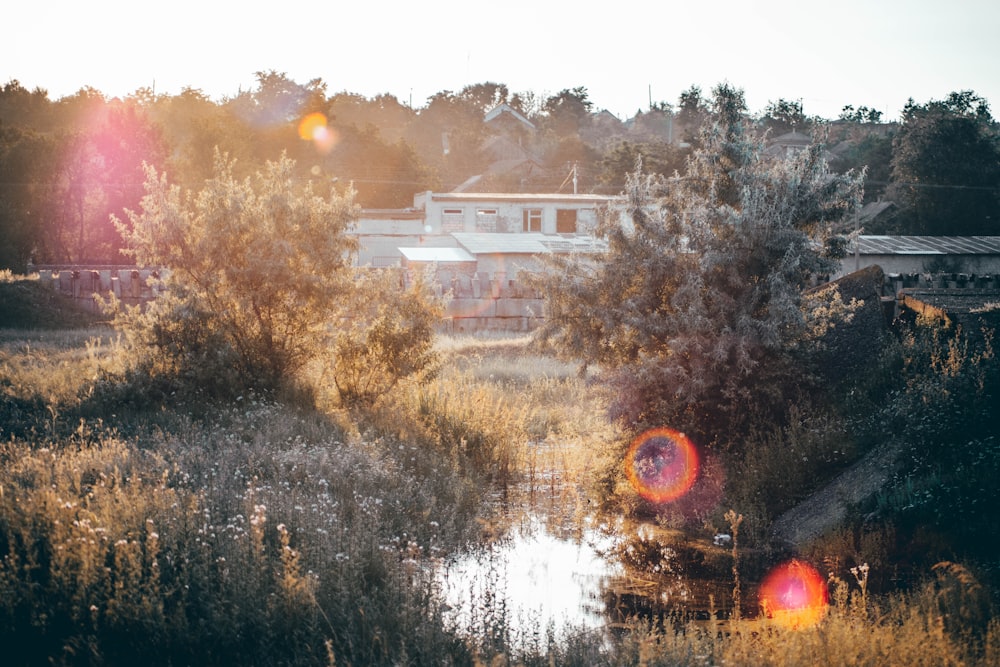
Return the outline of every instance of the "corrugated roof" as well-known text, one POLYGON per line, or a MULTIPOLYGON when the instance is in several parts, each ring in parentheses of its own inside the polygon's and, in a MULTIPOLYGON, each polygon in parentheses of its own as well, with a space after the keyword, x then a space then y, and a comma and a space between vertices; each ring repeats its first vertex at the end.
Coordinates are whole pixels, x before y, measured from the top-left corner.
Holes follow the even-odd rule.
POLYGON ((417 262, 434 262, 443 263, 466 262, 475 262, 476 258, 463 249, 454 247, 400 247, 399 251, 408 261, 417 262))
POLYGON ((920 236, 887 236, 861 235, 859 239, 859 253, 867 255, 899 255, 904 254, 937 255, 1000 254, 1000 236, 944 237, 920 236))
POLYGON ((458 232, 451 234, 461 246, 474 255, 485 254, 546 254, 550 252, 542 241, 543 234, 537 233, 493 233, 458 232))

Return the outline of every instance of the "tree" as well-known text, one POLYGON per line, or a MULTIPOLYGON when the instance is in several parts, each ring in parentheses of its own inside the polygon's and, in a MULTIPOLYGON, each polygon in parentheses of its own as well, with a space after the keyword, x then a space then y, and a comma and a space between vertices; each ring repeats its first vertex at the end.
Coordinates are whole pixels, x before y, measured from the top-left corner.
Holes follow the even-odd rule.
POLYGON ((1000 145, 987 102, 971 91, 952 92, 947 99, 918 105, 911 100, 903 110, 902 123, 893 140, 892 181, 888 196, 900 206, 899 218, 903 233, 931 235, 1000 235, 1000 145))
POLYGON ((271 388, 287 383, 304 364, 324 350, 330 324, 336 320, 345 294, 351 291, 350 259, 356 243, 347 233, 359 213, 350 196, 314 194, 309 183, 297 183, 293 176, 293 163, 286 158, 268 164, 252 178, 237 180, 231 160, 219 154, 214 175, 197 195, 186 195, 151 168, 147 169, 146 191, 141 212, 129 212, 131 227, 118 221, 118 227, 139 265, 169 268, 166 294, 153 302, 145 320, 135 323, 142 342, 156 348, 165 374, 203 373, 222 368, 229 374, 234 372, 244 386, 271 388))
POLYGON ((46 207, 50 191, 51 165, 55 148, 53 141, 34 132, 6 126, 0 121, 0 237, 4 240, 0 248, 0 269, 10 269, 23 274, 32 255, 44 258, 46 207))
POLYGON ((545 102, 542 110, 545 115, 545 126, 552 132, 562 137, 577 135, 587 124, 592 106, 588 91, 585 87, 577 87, 572 89, 564 89, 557 94, 548 98, 545 102))
POLYGON ((357 240, 348 233, 359 212, 351 191, 341 195, 333 188, 326 197, 314 193, 312 182, 296 178, 293 161, 284 156, 249 178, 237 179, 230 159, 218 153, 214 175, 197 194, 186 194, 149 167, 141 212, 129 212, 132 225, 117 224, 138 264, 163 268, 165 290, 143 313, 135 309, 122 314, 121 321, 142 355, 139 370, 189 389, 225 395, 248 388, 268 391, 295 385, 304 366, 315 360, 333 371, 333 381, 345 403, 371 402, 405 378, 421 375, 433 362, 432 328, 441 313, 441 305, 423 282, 402 290, 398 276, 371 271, 357 275, 353 261, 357 240))
POLYGON ((852 105, 847 105, 843 107, 838 120, 860 123, 882 123, 882 112, 872 108, 863 105, 856 108, 852 105))
POLYGON ((777 101, 771 101, 765 108, 761 120, 762 124, 766 130, 770 131, 772 135, 777 136, 798 130, 808 130, 808 120, 804 114, 801 101, 791 101, 783 99, 777 101))
POLYGON ((822 250, 834 224, 848 216, 861 199, 861 176, 830 174, 818 145, 787 159, 765 159, 762 138, 750 133, 741 92, 722 85, 714 90, 714 123, 703 129, 701 142, 682 175, 670 178, 636 172, 628 180, 625 222, 607 214, 597 231, 608 243, 608 252, 598 263, 572 257, 554 261, 554 272, 538 280, 547 298, 547 315, 539 336, 566 357, 600 365, 617 390, 613 414, 635 428, 669 425, 708 442, 723 435, 753 410, 780 410, 801 375, 792 363, 795 344, 807 339, 810 325, 803 307, 803 289, 813 275, 829 272, 833 261, 822 250))
POLYGON ((605 187, 615 192, 619 192, 625 187, 628 174, 635 169, 637 163, 640 159, 644 173, 657 174, 668 177, 683 168, 685 158, 688 154, 688 150, 663 141, 635 142, 621 141, 601 157, 599 180, 605 187))
POLYGON ((692 143, 697 141, 700 129, 709 116, 710 112, 708 103, 703 97, 701 87, 694 85, 680 94, 677 107, 677 122, 679 126, 679 135, 682 141, 692 143))

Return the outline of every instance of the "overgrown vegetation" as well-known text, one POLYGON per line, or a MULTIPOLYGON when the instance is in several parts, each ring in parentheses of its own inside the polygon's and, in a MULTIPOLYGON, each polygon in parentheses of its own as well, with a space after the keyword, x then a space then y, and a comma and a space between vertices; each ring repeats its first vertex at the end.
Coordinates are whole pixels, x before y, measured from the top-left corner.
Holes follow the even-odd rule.
POLYGON ((399 275, 372 270, 359 273, 351 266, 357 240, 347 234, 359 211, 348 194, 315 195, 310 183, 296 183, 292 162, 285 157, 249 178, 237 179, 232 159, 217 153, 215 174, 198 193, 186 192, 149 168, 141 212, 129 212, 129 223, 116 222, 130 253, 140 265, 169 267, 161 278, 162 294, 144 309, 109 304, 137 357, 131 373, 151 384, 168 386, 171 392, 195 390, 213 396, 234 396, 249 390, 264 392, 294 389, 306 365, 322 363, 344 402, 371 402, 408 376, 419 376, 432 366, 431 333, 442 306, 421 280, 405 288, 399 275))
MULTIPOLYGON (((369 411, 317 410, 247 394, 205 409, 170 400, 135 408, 127 420, 114 408, 79 421, 92 387, 116 372, 128 350, 99 330, 60 333, 3 332, 4 445, 0 449, 0 634, 10 663, 111 664, 521 664, 525 665, 746 664, 993 664, 1000 639, 982 569, 923 564, 909 592, 879 593, 892 577, 899 544, 870 527, 826 537, 808 556, 839 575, 831 583, 833 604, 821 626, 793 632, 758 619, 659 625, 649 618, 628 618, 613 638, 585 629, 549 635, 542 629, 535 644, 513 645, 502 609, 490 616, 492 644, 458 634, 445 623, 432 571, 442 558, 501 531, 482 504, 491 484, 528 479, 539 460, 528 442, 577 443, 557 457, 563 473, 582 485, 593 479, 595 459, 616 436, 600 415, 606 399, 600 385, 534 350, 528 338, 436 339, 444 362, 433 380, 394 387, 369 411), (864 587, 848 572, 876 556, 864 587), (8 411, 16 401, 21 417, 8 411)), ((985 356, 959 355, 943 336, 913 334, 899 344, 917 370, 917 349, 931 350, 946 370, 976 361, 981 371, 949 374, 948 391, 961 392, 959 374, 975 387, 992 373, 985 356)), ((806 422, 798 429, 770 435, 769 448, 840 432, 844 425, 806 422)), ((763 488, 782 478, 782 470, 762 471, 757 483, 763 488)), ((740 548, 754 518, 741 509, 740 548)), ((740 558, 745 597, 747 583, 749 554, 740 558)), ((908 402, 928 393, 912 384, 908 402)))
MULTIPOLYGON (((37 316, 30 279, 0 278, 0 303, 15 303, 0 338, 0 640, 14 664, 816 664, 993 664, 1000 656, 1000 628, 994 614, 1000 564, 990 539, 999 456, 994 421, 999 373, 987 308, 963 325, 920 318, 885 335, 877 362, 821 383, 817 343, 857 312, 835 289, 803 294, 809 276, 825 271, 837 250, 836 227, 860 200, 860 177, 830 175, 817 147, 786 159, 764 160, 761 143, 743 122, 742 94, 724 86, 716 91, 716 108, 681 178, 636 175, 629 181, 631 222, 609 219, 602 230, 612 246, 605 265, 565 262, 548 282, 550 314, 539 341, 557 346, 561 360, 526 335, 454 340, 433 334, 441 305, 418 276, 352 269, 349 228, 356 214, 350 192, 316 196, 285 157, 250 177, 237 178, 233 161, 218 154, 214 174, 199 192, 184 192, 150 168, 142 208, 118 226, 138 262, 170 268, 149 308, 118 311, 114 329, 61 316, 60 304, 44 297, 46 316, 37 316), (482 610, 480 626, 469 633, 448 623, 437 574, 448 556, 504 538, 510 507, 544 488, 565 521, 594 515, 593 506, 634 514, 683 536, 677 546, 707 570, 732 572, 732 604, 727 620, 716 619, 713 601, 700 620, 637 603, 614 632, 536 630, 531 644, 516 644, 505 608, 482 610), (832 530, 796 547, 799 555, 827 568, 832 605, 816 627, 793 630, 765 618, 740 618, 754 579, 788 547, 770 543, 771 523, 841 471, 877 451, 890 466, 880 493, 860 500, 832 530), (643 430, 663 425, 687 431, 702 452, 697 485, 670 504, 649 500, 628 482, 622 451, 643 430), (717 532, 728 532, 730 551, 706 551, 717 532)), ((655 582, 668 549, 642 536, 621 550, 633 569, 655 582)), ((570 107, 583 91, 563 91, 570 107)))

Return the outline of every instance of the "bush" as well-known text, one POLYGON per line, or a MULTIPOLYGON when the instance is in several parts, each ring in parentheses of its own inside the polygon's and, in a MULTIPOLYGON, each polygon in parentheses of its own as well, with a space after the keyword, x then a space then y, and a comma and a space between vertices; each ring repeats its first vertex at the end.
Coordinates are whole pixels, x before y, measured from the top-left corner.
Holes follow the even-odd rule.
POLYGON ((432 375, 437 356, 433 349, 434 328, 443 313, 442 301, 433 297, 421 275, 405 290, 400 284, 401 276, 398 272, 370 270, 358 275, 351 298, 353 306, 346 309, 350 316, 342 319, 334 340, 331 375, 340 400, 347 405, 370 404, 407 378, 426 378, 432 375))

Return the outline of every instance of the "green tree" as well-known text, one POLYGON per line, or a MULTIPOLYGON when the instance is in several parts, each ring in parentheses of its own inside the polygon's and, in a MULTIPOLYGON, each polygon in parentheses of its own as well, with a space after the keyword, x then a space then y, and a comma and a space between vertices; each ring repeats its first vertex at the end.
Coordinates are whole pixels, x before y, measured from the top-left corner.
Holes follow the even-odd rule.
POLYGON ((350 268, 356 241, 347 233, 358 212, 350 196, 314 194, 309 182, 296 182, 292 162, 286 158, 270 163, 253 177, 241 180, 234 177, 232 161, 219 155, 214 176, 197 195, 187 195, 149 167, 141 212, 129 212, 130 226, 117 222, 135 260, 141 265, 167 268, 166 294, 154 301, 147 315, 133 327, 142 342, 155 348, 164 372, 178 374, 218 371, 234 372, 244 386, 271 388, 282 385, 322 350, 329 337, 328 328, 341 313, 340 307, 352 287, 350 268))
POLYGON ((722 436, 753 411, 780 410, 801 376, 793 364, 795 344, 807 339, 811 325, 802 305, 802 292, 812 275, 830 271, 832 259, 821 251, 833 225, 850 214, 861 198, 861 176, 830 174, 818 145, 784 160, 765 159, 761 137, 751 133, 741 92, 722 85, 714 90, 714 123, 703 128, 701 143, 682 174, 674 178, 635 173, 628 180, 625 219, 605 215, 598 233, 608 242, 608 253, 598 262, 572 258, 554 261, 556 271, 539 280, 547 298, 546 321, 539 335, 564 356, 599 365, 617 390, 613 415, 636 428, 662 424, 681 429, 707 442, 722 436))
POLYGON ((342 402, 349 405, 370 404, 389 391, 403 379, 427 374, 436 367, 437 355, 433 348, 434 328, 443 314, 442 300, 434 297, 423 274, 416 275, 410 285, 404 288, 401 284, 401 274, 394 269, 366 271, 359 276, 345 309, 351 316, 338 330, 334 338, 331 374, 333 383, 342 402))
POLYGON ((284 156, 247 179, 235 177, 232 160, 217 154, 215 174, 197 194, 186 193, 149 167, 141 213, 129 212, 131 225, 117 224, 138 264, 164 268, 164 292, 143 312, 133 309, 120 318, 142 355, 138 370, 192 389, 219 394, 249 388, 272 390, 295 385, 304 366, 314 360, 331 371, 342 400, 353 403, 373 401, 405 378, 421 375, 433 363, 432 328, 441 314, 441 305, 422 281, 403 289, 396 274, 358 271, 352 264, 357 241, 349 232, 359 212, 351 191, 339 195, 333 187, 325 197, 315 193, 311 180, 297 178, 293 161, 284 156))
POLYGON ((4 241, 0 248, 0 269, 10 269, 21 274, 26 271, 28 261, 35 255, 37 259, 45 259, 46 227, 46 203, 49 199, 52 158, 54 154, 54 144, 51 140, 31 131, 6 126, 0 122, 0 236, 4 241))
POLYGON ((680 94, 677 107, 678 136, 686 143, 694 143, 698 140, 700 129, 709 117, 710 109, 708 101, 704 99, 701 88, 697 85, 693 85, 680 94))
POLYGON ((863 105, 856 108, 852 105, 845 105, 839 116, 839 120, 861 123, 881 123, 883 115, 881 111, 863 105))
POLYGON ((809 126, 808 120, 803 112, 802 101, 790 101, 782 98, 776 101, 770 101, 763 111, 761 122, 764 128, 770 132, 772 136, 777 136, 794 131, 808 132, 809 126))
POLYGON ((547 99, 542 108, 546 128, 553 133, 562 137, 577 135, 587 126, 592 106, 587 89, 583 86, 570 89, 565 89, 547 99))
POLYGON ((663 141, 635 142, 621 141, 601 157, 599 164, 599 180, 602 185, 615 192, 619 192, 625 187, 628 174, 634 170, 637 163, 641 159, 643 172, 650 174, 657 174, 668 177, 682 169, 689 150, 663 141))
POLYGON ((899 218, 902 233, 930 235, 1000 235, 1000 144, 986 100, 969 91, 952 92, 947 99, 918 105, 911 100, 903 110, 902 121, 893 141, 892 180, 888 196, 900 206, 899 218))

